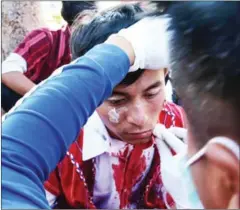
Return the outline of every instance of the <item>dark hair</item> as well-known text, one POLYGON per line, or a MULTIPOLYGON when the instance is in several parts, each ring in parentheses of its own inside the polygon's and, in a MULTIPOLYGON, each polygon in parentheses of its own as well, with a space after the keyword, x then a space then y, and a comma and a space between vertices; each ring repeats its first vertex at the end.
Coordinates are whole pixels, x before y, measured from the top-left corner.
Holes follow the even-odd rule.
POLYGON ((62 4, 61 15, 66 22, 71 26, 76 16, 85 10, 89 10, 96 9, 95 1, 62 1, 62 4))
POLYGON ((240 2, 180 2, 172 5, 168 11, 171 18, 169 30, 171 35, 171 39, 170 43, 171 49, 170 60, 171 58, 171 77, 173 81, 173 85, 181 98, 191 126, 196 130, 192 131, 196 134, 201 146, 213 135, 218 134, 223 134, 231 130, 236 135, 240 136, 239 128, 240 106, 240 99, 239 95, 240 87, 240 2))
MULTIPOLYGON (((122 29, 130 26, 140 19, 139 13, 143 13, 143 9, 137 4, 128 4, 126 5, 121 5, 105 11, 96 15, 89 23, 83 24, 79 22, 75 23, 73 29, 70 42, 72 57, 73 60, 85 54, 85 53, 96 45, 102 43, 112 34, 116 33, 122 29)), ((135 82, 142 74, 144 70, 142 70, 131 73, 130 72, 120 84, 125 85, 129 85, 135 82)))
POLYGON ((148 3, 155 5, 156 5, 157 11, 158 12, 162 13, 161 14, 166 12, 170 6, 174 3, 176 3, 176 1, 151 1, 148 3))

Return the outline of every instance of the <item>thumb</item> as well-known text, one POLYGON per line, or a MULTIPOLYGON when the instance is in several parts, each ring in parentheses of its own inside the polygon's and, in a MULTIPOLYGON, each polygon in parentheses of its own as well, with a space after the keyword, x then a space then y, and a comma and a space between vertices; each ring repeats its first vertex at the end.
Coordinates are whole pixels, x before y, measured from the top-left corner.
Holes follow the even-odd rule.
POLYGON ((184 142, 186 143, 187 141, 187 129, 179 127, 172 127, 168 129, 172 134, 173 132, 173 134, 184 142))
POLYGON ((168 146, 162 139, 156 138, 155 141, 156 141, 156 145, 160 155, 161 155, 161 163, 163 164, 167 164, 172 157, 172 154, 168 146))
MULTIPOLYGON (((186 144, 184 143, 172 133, 161 124, 157 124, 154 129, 153 132, 154 135, 159 139, 163 141, 171 148, 177 153, 179 153, 185 150, 186 150, 186 144)), ((168 149, 169 151, 169 148, 168 149)))
POLYGON ((177 153, 179 153, 185 151, 187 147, 188 146, 184 143, 172 133, 167 129, 162 129, 162 137, 164 140, 169 146, 171 148, 177 153))

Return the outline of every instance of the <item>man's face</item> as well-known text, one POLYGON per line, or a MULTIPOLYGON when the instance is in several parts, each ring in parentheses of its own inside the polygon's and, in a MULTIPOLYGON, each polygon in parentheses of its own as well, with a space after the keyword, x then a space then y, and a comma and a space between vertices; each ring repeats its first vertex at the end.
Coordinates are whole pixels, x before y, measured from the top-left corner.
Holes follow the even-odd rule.
POLYGON ((105 101, 97 110, 101 118, 108 130, 111 135, 116 138, 128 143, 135 144, 148 142, 151 138, 153 130, 159 118, 159 114, 163 106, 165 98, 165 84, 164 80, 166 71, 162 70, 145 70, 143 74, 132 84, 128 86, 124 85, 118 85, 113 91, 112 96, 105 101))

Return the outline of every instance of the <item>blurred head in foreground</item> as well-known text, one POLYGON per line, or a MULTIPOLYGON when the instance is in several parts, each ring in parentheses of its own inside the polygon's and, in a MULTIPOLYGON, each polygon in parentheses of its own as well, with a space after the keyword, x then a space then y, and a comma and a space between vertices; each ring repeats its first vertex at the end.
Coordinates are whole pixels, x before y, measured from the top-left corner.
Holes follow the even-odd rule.
POLYGON ((168 8, 168 12, 171 18, 169 29, 171 51, 170 55, 171 63, 171 77, 173 85, 181 99, 189 121, 188 140, 189 144, 188 153, 189 157, 196 155, 201 149, 202 153, 191 165, 191 170, 196 187, 205 208, 229 208, 227 207, 239 208, 240 165, 239 156, 240 131, 239 127, 240 123, 240 58, 240 2, 176 2, 168 8), (210 140, 214 143, 209 144, 210 140))

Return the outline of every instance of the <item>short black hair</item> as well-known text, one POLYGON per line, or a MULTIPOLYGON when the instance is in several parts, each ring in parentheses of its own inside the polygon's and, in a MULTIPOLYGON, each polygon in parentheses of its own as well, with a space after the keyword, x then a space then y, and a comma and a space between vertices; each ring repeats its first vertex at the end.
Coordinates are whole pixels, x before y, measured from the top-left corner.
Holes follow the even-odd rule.
POLYGON ((95 1, 62 1, 62 4, 61 15, 66 22, 70 25, 72 25, 73 22, 76 17, 82 12, 86 10, 91 10, 96 9, 96 6, 95 1))
MULTIPOLYGON (((72 33, 70 42, 72 57, 73 60, 83 55, 92 48, 96 45, 102 43, 112 34, 116 33, 122 29, 130 26, 138 21, 143 16, 139 15, 145 11, 141 8, 139 4, 127 4, 125 5, 120 5, 97 14, 89 23, 85 24, 79 22, 72 24, 74 25, 72 33)), ((139 70, 128 74, 125 78, 120 84, 123 85, 129 85, 135 82, 142 74, 144 70, 139 70)))
POLYGON ((170 43, 171 49, 170 57, 171 61, 171 76, 173 84, 182 101, 189 120, 189 124, 193 127, 193 131, 199 141, 199 146, 205 144, 207 140, 213 137, 216 133, 220 135, 225 133, 231 130, 235 136, 240 136, 239 126, 240 120, 240 99, 239 95, 240 89, 240 2, 219 2, 181 2, 173 4, 168 11, 171 18, 169 29, 171 35, 171 39, 170 43))
POLYGON ((160 14, 162 14, 166 12, 170 6, 174 3, 176 3, 176 1, 151 1, 148 3, 155 5, 156 7, 156 12, 160 12, 160 14))

